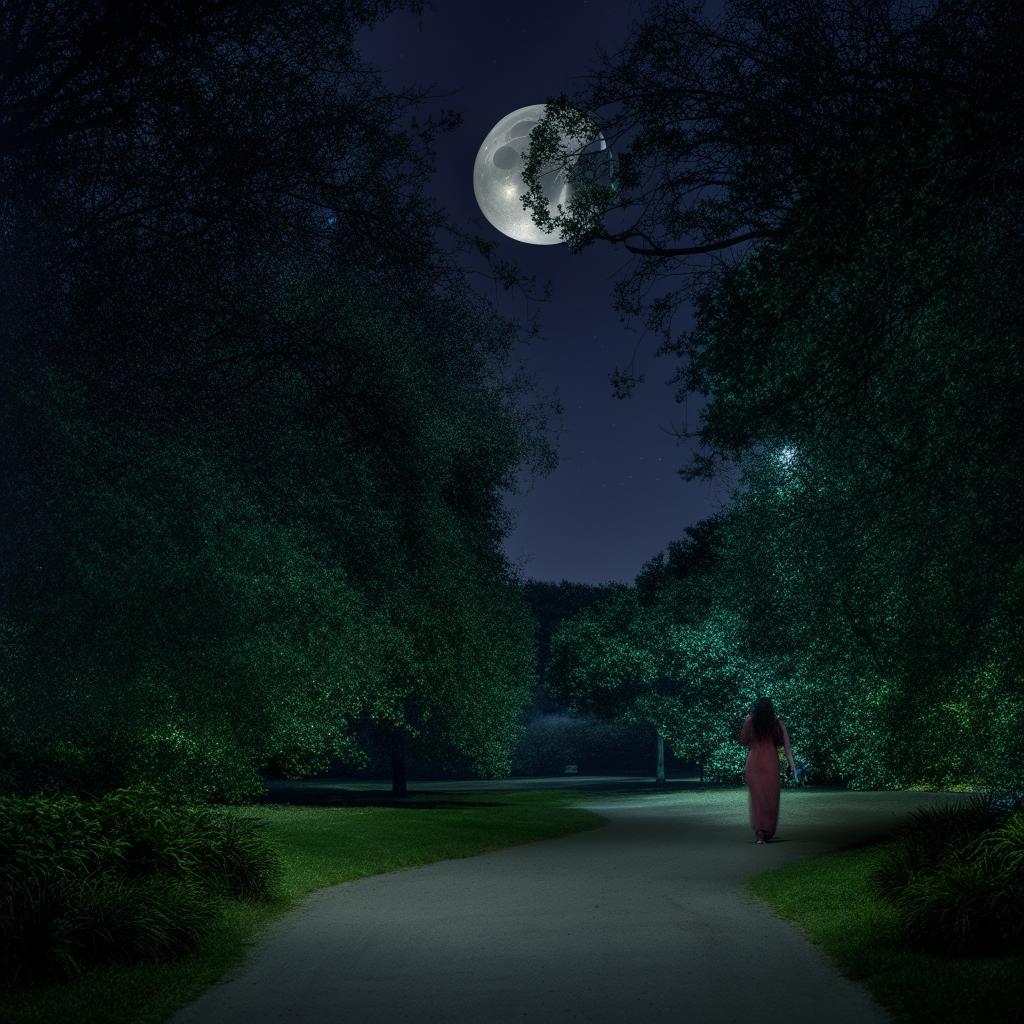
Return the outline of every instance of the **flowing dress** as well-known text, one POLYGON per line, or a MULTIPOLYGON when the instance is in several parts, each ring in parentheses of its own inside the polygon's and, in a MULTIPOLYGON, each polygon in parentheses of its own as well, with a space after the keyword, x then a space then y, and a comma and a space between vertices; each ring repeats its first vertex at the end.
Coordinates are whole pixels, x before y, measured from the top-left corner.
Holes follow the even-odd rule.
POLYGON ((772 734, 764 738, 759 738, 753 734, 751 714, 746 716, 740 735, 740 742, 750 747, 746 768, 751 826, 757 838, 772 839, 777 827, 781 791, 778 746, 784 745, 787 757, 791 756, 790 740, 785 725, 780 719, 776 719, 772 734))

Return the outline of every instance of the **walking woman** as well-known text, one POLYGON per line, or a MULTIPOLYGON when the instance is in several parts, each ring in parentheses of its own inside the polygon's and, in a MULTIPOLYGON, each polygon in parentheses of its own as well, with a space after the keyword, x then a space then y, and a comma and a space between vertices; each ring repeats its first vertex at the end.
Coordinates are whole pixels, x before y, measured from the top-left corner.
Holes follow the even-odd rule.
POLYGON ((796 771, 789 736, 784 723, 777 718, 770 698, 762 697, 757 699, 744 721, 739 738, 740 743, 750 747, 746 767, 751 825, 754 831, 757 845, 770 841, 777 827, 781 789, 777 746, 782 745, 794 778, 796 771))

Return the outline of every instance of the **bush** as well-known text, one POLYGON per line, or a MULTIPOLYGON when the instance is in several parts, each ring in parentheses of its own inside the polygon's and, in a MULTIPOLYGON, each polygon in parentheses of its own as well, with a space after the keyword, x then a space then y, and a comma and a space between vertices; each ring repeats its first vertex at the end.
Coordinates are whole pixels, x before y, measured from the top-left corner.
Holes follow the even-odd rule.
POLYGON ((1018 810, 1012 814, 1001 827, 986 838, 986 851, 990 857, 1005 869, 1008 874, 1024 880, 1024 810, 1018 810))
POLYGON ((151 787, 137 787, 108 794, 95 803, 94 812, 107 833, 119 839, 118 857, 120 870, 128 877, 158 873, 183 879, 198 878, 208 887, 236 897, 251 899, 272 899, 278 892, 279 865, 260 834, 266 823, 256 818, 234 816, 208 807, 168 802, 166 795, 151 787))
POLYGON ((265 792, 256 765, 232 737, 204 732, 192 733, 171 727, 163 731, 154 730, 135 739, 131 751, 124 754, 124 768, 130 782, 138 785, 140 780, 158 784, 163 791, 184 794, 188 799, 208 803, 242 804, 257 799, 265 792))
POLYGON ((273 852, 267 845, 262 835, 266 822, 256 818, 214 813, 207 811, 202 820, 197 820, 191 836, 194 842, 191 851, 194 858, 192 874, 207 879, 227 895, 242 899, 267 901, 275 899, 280 893, 280 864, 273 852))
POLYGON ((1024 813, 1016 805, 991 794, 937 808, 918 811, 896 834, 874 879, 880 894, 898 910, 909 939, 917 945, 934 950, 956 953, 1004 952, 1024 945, 1024 813))
POLYGON ((39 737, 14 737, 0 734, 0 792, 28 796, 44 793, 85 795, 108 791, 125 785, 127 780, 121 760, 123 755, 110 743, 105 745, 72 743, 65 740, 39 737))
POLYGON ((887 849, 876 877, 878 892, 889 901, 898 900, 902 892, 917 877, 936 871, 947 857, 963 851, 988 831, 998 827, 1006 818, 1008 813, 991 793, 931 808, 924 808, 911 815, 906 824, 894 832, 894 841, 887 849))
POLYGON ((194 882, 157 876, 131 880, 107 871, 83 875, 68 875, 45 865, 6 886, 0 909, 3 972, 14 980, 32 980, 73 975, 92 964, 114 961, 130 962, 171 959, 192 948, 216 908, 203 888, 194 882))
POLYGON ((985 854, 981 843, 952 853, 931 872, 915 876, 896 901, 908 935, 917 944, 925 948, 958 954, 967 953, 1004 952, 1020 944, 1024 931, 1021 913, 1024 908, 1024 888, 1019 878, 1014 879, 998 868, 985 854))
POLYGON ((71 797, 0 797, 0 974, 17 981, 68 976, 95 962, 128 961, 172 959, 194 946, 207 923, 217 914, 223 896, 270 900, 278 891, 279 867, 253 819, 236 817, 214 809, 170 802, 153 788, 116 791, 94 802, 71 797))

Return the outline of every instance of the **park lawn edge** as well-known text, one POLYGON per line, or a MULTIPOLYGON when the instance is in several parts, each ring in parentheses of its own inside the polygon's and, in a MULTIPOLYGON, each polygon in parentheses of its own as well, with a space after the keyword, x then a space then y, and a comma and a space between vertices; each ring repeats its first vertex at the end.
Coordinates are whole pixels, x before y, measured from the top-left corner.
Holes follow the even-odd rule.
POLYGON ((796 924, 831 959, 840 972, 865 987, 898 1024, 999 1024, 1018 1021, 1024 1000, 1024 955, 996 956, 956 956, 930 953, 913 948, 905 941, 896 912, 875 893, 872 877, 884 854, 884 841, 785 864, 746 880, 749 891, 781 917, 796 924))
POLYGON ((267 821, 267 837, 280 854, 282 865, 282 895, 273 902, 258 904, 235 899, 222 900, 221 912, 193 951, 175 962, 107 966, 90 971, 72 981, 0 993, 0 1019, 5 1024, 49 1024, 60 1019, 82 1024, 163 1024, 242 962, 267 927, 319 889, 355 879, 559 837, 604 825, 605 817, 570 803, 582 797, 574 791, 492 791, 447 795, 433 802, 416 793, 402 806, 320 806, 264 804, 227 808, 228 812, 267 821))

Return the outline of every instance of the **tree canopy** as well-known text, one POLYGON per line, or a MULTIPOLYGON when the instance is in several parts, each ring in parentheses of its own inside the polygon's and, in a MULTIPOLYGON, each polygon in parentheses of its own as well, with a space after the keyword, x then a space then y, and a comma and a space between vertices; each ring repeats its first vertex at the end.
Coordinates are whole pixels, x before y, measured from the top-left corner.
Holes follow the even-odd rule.
POLYGON ((16 785, 61 784, 96 790, 140 777, 218 799, 252 794, 262 771, 307 774, 335 759, 359 762, 358 727, 367 724, 399 744, 418 743, 488 774, 506 767, 533 681, 533 625, 499 544, 508 526, 499 496, 521 467, 543 472, 554 460, 543 434, 543 404, 508 362, 519 332, 477 297, 437 233, 444 221, 423 195, 435 123, 413 126, 416 96, 390 94, 354 51, 354 34, 391 4, 147 4, 135 9, 69 2, 7 4, 1 28, 11 58, 2 83, 7 132, 0 160, 3 343, 10 360, 2 388, 3 423, 10 442, 0 496, 3 517, 1 700, 9 710, 0 739, 16 785))
MULTIPOLYGON (((716 529, 714 566, 701 577, 702 625, 683 642, 691 664, 672 684, 682 706, 729 677, 734 683, 718 704, 723 721, 756 692, 774 694, 819 773, 871 786, 911 783, 1017 785, 1024 770, 1020 575, 1024 560, 1019 530, 1024 492, 1017 397, 1022 387, 1022 137, 1019 117, 1024 18, 1016 4, 952 0, 912 6, 845 0, 782 5, 742 0, 713 20, 688 4, 665 2, 652 6, 621 53, 594 72, 589 89, 554 109, 530 150, 535 168, 558 156, 554 127, 585 112, 622 150, 617 188, 592 186, 553 221, 577 248, 602 240, 628 247, 636 259, 618 298, 663 335, 661 353, 677 360, 673 386, 706 395, 698 433, 703 448, 686 473, 707 476, 733 465, 741 474, 733 508, 716 529), (695 327, 684 331, 677 324, 683 300, 693 299, 695 327)), ((663 567, 638 577, 637 621, 691 623, 693 599, 674 590, 663 567)), ((663 622, 654 633, 663 646, 674 628, 663 622)))

